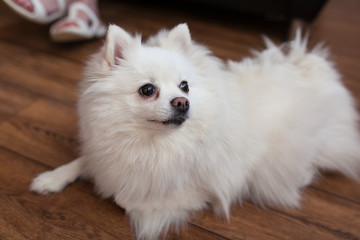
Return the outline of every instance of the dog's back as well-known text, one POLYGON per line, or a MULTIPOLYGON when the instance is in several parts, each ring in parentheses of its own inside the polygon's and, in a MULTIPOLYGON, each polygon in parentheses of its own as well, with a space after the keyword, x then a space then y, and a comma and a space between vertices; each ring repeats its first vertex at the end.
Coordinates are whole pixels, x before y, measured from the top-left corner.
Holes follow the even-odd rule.
MULTIPOLYGON (((263 203, 278 204, 286 206, 298 206, 300 199, 300 189, 310 183, 317 174, 319 169, 336 170, 354 179, 360 180, 360 138, 358 130, 358 115, 355 108, 353 99, 340 81, 340 77, 332 65, 327 59, 327 50, 320 47, 308 52, 306 40, 302 40, 298 31, 296 39, 291 43, 278 47, 266 39, 267 49, 262 52, 255 53, 255 57, 238 63, 230 62, 228 68, 232 74, 232 81, 237 81, 241 87, 245 99, 246 109, 244 113, 247 118, 249 132, 257 139, 256 143, 260 153, 256 153, 259 157, 252 171, 250 181, 249 194, 250 198, 256 202, 263 203)), ((231 94, 235 98, 237 93, 231 94)))

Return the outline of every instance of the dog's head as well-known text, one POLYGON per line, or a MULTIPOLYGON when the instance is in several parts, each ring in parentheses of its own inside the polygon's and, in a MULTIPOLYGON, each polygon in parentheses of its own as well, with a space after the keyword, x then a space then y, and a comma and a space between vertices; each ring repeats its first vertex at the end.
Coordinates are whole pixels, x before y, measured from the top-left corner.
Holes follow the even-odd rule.
POLYGON ((93 82, 85 89, 85 94, 92 92, 104 100, 99 101, 113 106, 109 111, 118 111, 113 115, 120 121, 138 127, 152 128, 156 129, 180 127, 190 118, 192 110, 192 100, 193 88, 196 84, 194 68, 189 61, 187 55, 191 49, 192 44, 187 24, 181 24, 171 30, 161 32, 146 43, 142 43, 140 36, 133 36, 114 24, 109 27, 105 43, 102 49, 90 63, 87 69, 87 82, 93 82), (154 43, 158 40, 163 43, 154 43))

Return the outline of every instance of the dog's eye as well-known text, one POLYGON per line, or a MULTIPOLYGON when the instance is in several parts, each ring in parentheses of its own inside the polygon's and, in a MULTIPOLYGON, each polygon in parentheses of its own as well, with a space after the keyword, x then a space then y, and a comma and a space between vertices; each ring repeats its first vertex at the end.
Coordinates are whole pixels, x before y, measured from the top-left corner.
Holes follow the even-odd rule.
POLYGON ((189 93, 189 87, 187 81, 182 81, 179 86, 179 88, 183 91, 187 93, 188 91, 189 93))
POLYGON ((139 89, 140 96, 141 95, 145 97, 151 97, 155 92, 155 87, 151 84, 147 84, 143 86, 139 89))

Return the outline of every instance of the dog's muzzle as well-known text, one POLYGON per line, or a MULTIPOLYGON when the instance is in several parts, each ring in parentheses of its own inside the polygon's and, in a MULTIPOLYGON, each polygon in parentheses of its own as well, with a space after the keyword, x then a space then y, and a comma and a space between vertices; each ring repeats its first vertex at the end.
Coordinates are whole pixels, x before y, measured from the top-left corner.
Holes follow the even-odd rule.
POLYGON ((170 103, 173 109, 173 114, 169 120, 163 122, 164 125, 172 125, 179 126, 183 124, 186 120, 188 117, 188 112, 190 107, 190 103, 188 99, 184 97, 177 97, 179 98, 174 98, 170 103))

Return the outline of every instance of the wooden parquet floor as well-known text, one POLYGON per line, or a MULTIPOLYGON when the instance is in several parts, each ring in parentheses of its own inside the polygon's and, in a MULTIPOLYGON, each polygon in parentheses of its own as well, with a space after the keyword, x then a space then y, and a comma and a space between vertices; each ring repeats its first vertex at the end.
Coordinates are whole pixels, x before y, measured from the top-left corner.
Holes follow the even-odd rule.
MULTIPOLYGON (((48 26, 40 26, 22 19, 11 11, 0 1, 0 239, 133 239, 128 219, 122 209, 118 207, 110 200, 103 200, 94 194, 92 184, 81 181, 74 183, 58 195, 40 196, 28 191, 30 182, 37 174, 71 161, 78 155, 76 103, 76 91, 86 59, 101 45, 102 39, 83 43, 59 44, 51 42, 48 35, 48 26)), ((303 192, 303 208, 286 210, 272 207, 260 208, 246 202, 241 206, 237 205, 232 208, 232 216, 230 222, 219 219, 210 210, 197 214, 190 220, 187 228, 178 235, 173 232, 167 235, 167 239, 353 239, 360 239, 360 185, 337 174, 327 174, 303 192)), ((260 49, 264 47, 260 34, 266 34, 276 41, 281 41, 285 30, 277 24, 230 16, 228 14, 189 8, 162 7, 158 5, 102 0, 100 4, 100 10, 106 22, 117 24, 130 31, 142 33, 145 38, 164 27, 169 28, 181 22, 188 22, 194 39, 207 45, 221 58, 238 60, 248 55, 251 48, 260 49)), ((360 0, 330 0, 318 17, 310 26, 311 36, 310 45, 323 40, 331 49, 331 57, 342 74, 344 82, 360 105, 360 0)))

